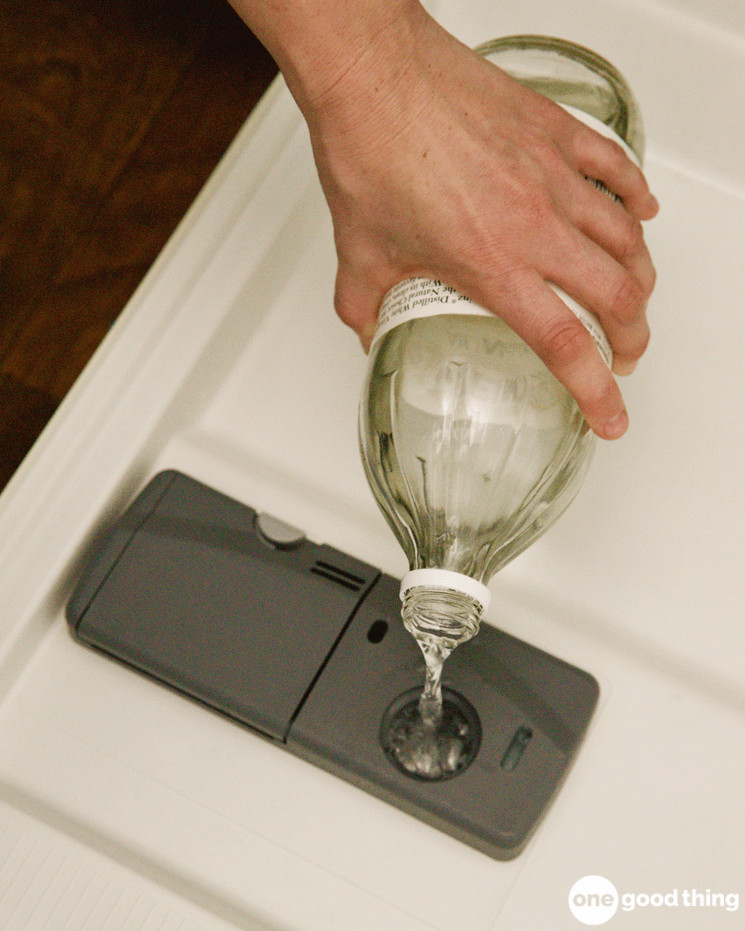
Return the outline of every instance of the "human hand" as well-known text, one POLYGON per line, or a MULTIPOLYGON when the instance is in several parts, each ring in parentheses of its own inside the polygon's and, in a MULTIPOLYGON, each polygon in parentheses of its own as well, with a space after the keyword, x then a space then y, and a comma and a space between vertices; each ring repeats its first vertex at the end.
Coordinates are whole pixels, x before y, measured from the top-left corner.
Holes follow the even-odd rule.
POLYGON ((415 0, 230 0, 275 57, 308 123, 319 175, 332 216, 338 261, 335 304, 340 317, 357 331, 365 348, 369 347, 382 297, 400 279, 418 276, 439 278, 501 317, 529 344, 576 399, 592 430, 608 440, 626 431, 628 420, 619 388, 586 330, 550 287, 550 281, 598 316, 612 348, 614 373, 630 373, 650 339, 645 307, 656 280, 640 222, 653 217, 658 209, 642 174, 618 146, 569 116, 562 108, 509 77, 444 31, 415 0), (584 176, 598 179, 623 200, 618 204, 587 182, 584 176))
POLYGON ((593 430, 608 439, 622 435, 628 423, 621 394, 585 329, 548 286, 551 281, 598 316, 613 349, 615 373, 630 373, 647 346, 649 331, 645 310, 656 277, 639 222, 654 217, 658 208, 641 173, 615 143, 601 137, 458 42, 424 14, 403 38, 400 20, 308 112, 319 173, 332 215, 339 263, 335 299, 338 315, 357 331, 366 348, 373 334, 379 305, 387 290, 404 277, 438 277, 503 318, 537 353, 574 396, 593 430), (623 199, 619 205, 587 183, 583 175, 599 179, 623 199))

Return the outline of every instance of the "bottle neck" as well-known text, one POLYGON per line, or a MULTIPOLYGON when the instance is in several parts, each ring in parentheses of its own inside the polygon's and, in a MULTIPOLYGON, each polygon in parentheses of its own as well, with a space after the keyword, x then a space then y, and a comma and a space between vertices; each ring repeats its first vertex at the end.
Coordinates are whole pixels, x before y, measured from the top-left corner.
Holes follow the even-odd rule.
POLYGON ((418 642, 425 655, 436 653, 444 660, 457 645, 471 638, 478 632, 484 609, 482 603, 470 594, 451 589, 417 586, 408 589, 403 595, 402 616, 404 625, 418 642))

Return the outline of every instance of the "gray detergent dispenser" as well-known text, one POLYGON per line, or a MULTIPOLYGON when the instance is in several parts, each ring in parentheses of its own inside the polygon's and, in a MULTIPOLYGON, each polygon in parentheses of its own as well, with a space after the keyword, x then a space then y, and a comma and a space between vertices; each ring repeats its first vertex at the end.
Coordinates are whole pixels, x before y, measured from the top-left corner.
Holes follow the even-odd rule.
POLYGON ((597 701, 598 687, 592 675, 485 624, 475 638, 459 647, 445 664, 444 692, 468 720, 471 743, 466 766, 456 776, 428 782, 402 771, 385 751, 385 722, 421 690, 425 668, 419 647, 400 623, 399 581, 338 550, 306 539, 302 532, 173 470, 156 475, 121 517, 98 540, 66 609, 72 636, 414 816, 497 859, 511 859, 522 850, 561 783, 583 737, 597 701))

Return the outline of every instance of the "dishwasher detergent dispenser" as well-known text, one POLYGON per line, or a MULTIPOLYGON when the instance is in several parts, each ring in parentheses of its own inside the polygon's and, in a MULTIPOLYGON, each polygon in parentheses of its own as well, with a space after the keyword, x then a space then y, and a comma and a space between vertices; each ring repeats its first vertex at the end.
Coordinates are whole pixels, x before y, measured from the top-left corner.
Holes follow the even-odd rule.
POLYGON ((598 698, 598 683, 587 673, 484 623, 477 637, 457 648, 444 666, 444 695, 457 709, 467 734, 460 770, 449 778, 424 780, 402 770, 391 753, 386 738, 391 720, 415 700, 425 678, 423 655, 400 621, 399 581, 336 549, 310 541, 299 530, 228 497, 177 471, 158 473, 126 511, 92 546, 87 564, 67 605, 67 617, 73 637, 212 709, 269 740, 495 858, 510 859, 520 852, 558 789, 584 735, 598 698))

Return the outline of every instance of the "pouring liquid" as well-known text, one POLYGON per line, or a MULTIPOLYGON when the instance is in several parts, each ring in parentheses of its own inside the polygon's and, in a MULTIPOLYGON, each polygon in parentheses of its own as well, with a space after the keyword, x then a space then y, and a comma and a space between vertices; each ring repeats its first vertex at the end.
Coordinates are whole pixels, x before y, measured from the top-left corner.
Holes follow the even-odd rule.
POLYGON ((413 632, 425 658, 425 681, 421 693, 403 706, 390 720, 385 737, 386 751, 400 769, 410 775, 423 780, 441 780, 456 775, 467 767, 474 755, 479 736, 462 707, 455 701, 443 696, 442 677, 444 663, 459 641, 452 637, 435 635, 431 630, 423 634, 421 630, 413 632))
MULTIPOLYGON (((580 485, 593 441, 576 403, 527 345, 497 317, 450 313, 404 321, 382 336, 372 351, 370 372, 360 415, 360 438, 366 472, 373 494, 406 554, 412 571, 434 567, 482 582, 517 555, 562 512, 580 485)), ((442 694, 442 667, 454 648, 477 633, 484 607, 473 597, 445 583, 435 587, 413 587, 407 591, 402 609, 403 623, 422 648, 426 670, 424 690, 387 723, 388 733, 381 735, 387 754, 401 770, 421 779, 444 779, 461 772, 473 741, 468 717, 442 694)))

